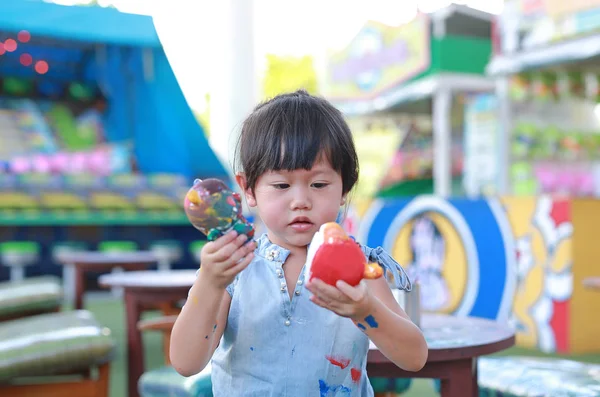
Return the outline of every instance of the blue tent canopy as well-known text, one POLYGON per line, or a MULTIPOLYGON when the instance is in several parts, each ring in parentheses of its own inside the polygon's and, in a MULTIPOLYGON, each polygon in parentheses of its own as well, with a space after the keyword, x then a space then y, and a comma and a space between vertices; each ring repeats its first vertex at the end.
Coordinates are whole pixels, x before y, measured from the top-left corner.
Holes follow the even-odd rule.
POLYGON ((0 56, 0 77, 21 77, 51 84, 79 82, 97 85, 108 103, 105 117, 105 129, 109 141, 133 141, 137 164, 141 172, 172 172, 200 178, 211 177, 228 178, 227 172, 210 147, 203 131, 186 101, 162 47, 151 17, 123 13, 111 8, 57 5, 37 0, 13 0, 0 3, 0 43, 10 38, 17 39, 18 32, 26 30, 32 38, 26 44, 19 43, 17 50, 0 56), (34 58, 46 60, 50 69, 43 75, 36 73, 33 66, 25 67, 20 63, 20 55, 26 52, 34 58))

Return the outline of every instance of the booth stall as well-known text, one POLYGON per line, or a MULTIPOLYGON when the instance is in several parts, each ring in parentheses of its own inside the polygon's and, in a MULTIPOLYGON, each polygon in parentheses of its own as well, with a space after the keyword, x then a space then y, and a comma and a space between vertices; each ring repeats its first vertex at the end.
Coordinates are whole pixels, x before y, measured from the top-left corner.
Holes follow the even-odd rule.
POLYGON ((343 51, 330 55, 324 90, 327 96, 348 118, 356 137, 363 174, 359 186, 359 196, 401 196, 432 192, 443 195, 461 192, 460 182, 453 185, 453 176, 457 182, 462 170, 462 108, 465 95, 478 92, 491 92, 494 88, 494 82, 482 75, 491 51, 490 31, 491 15, 462 6, 453 5, 431 14, 419 14, 411 21, 397 27, 369 21, 343 51))
MULTIPOLYGON (((598 196, 598 97, 597 61, 600 54, 600 4, 596 2, 551 2, 507 1, 505 11, 494 22, 492 31, 493 52, 485 55, 487 82, 492 81, 497 90, 470 94, 464 99, 462 113, 462 145, 461 190, 465 197, 446 197, 448 188, 434 190, 438 195, 421 195, 425 190, 411 192, 403 197, 374 197, 364 201, 356 200, 347 223, 353 227, 358 239, 371 246, 383 245, 421 285, 421 306, 426 311, 476 316, 510 321, 516 329, 518 345, 548 352, 576 354, 600 350, 600 324, 590 319, 600 308, 600 295, 583 288, 582 279, 599 274, 595 261, 600 253, 593 231, 600 219, 600 202, 598 196)), ((452 150, 439 151, 452 141, 441 138, 444 145, 436 145, 436 107, 433 103, 434 180, 437 158, 451 155, 452 150)), ((449 181, 450 160, 446 159, 443 168, 449 181)), ((384 162, 383 174, 393 167, 384 162)), ((375 106, 376 96, 371 99, 371 106, 375 106)))
POLYGON ((195 178, 215 177, 229 180, 228 174, 209 146, 203 130, 186 101, 160 42, 151 17, 122 13, 113 8, 64 6, 38 1, 13 1, 0 3, 0 240, 32 241, 41 245, 43 255, 53 242, 77 239, 93 244, 106 239, 131 239, 144 246, 150 238, 169 238, 185 234, 189 224, 182 210, 183 196, 195 178))

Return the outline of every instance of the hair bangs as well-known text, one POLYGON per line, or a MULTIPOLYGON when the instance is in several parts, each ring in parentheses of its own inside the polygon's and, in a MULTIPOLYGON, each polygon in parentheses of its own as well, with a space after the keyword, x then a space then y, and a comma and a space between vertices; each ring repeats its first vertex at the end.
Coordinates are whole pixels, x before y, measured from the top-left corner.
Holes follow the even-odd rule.
POLYGON ((351 189, 358 177, 358 163, 350 130, 338 110, 322 99, 311 96, 304 92, 300 91, 296 93, 282 95, 258 106, 244 122, 236 151, 238 158, 237 166, 245 173, 248 187, 253 190, 259 176, 269 171, 312 169, 315 163, 325 158, 335 170, 342 175, 345 193, 351 189))

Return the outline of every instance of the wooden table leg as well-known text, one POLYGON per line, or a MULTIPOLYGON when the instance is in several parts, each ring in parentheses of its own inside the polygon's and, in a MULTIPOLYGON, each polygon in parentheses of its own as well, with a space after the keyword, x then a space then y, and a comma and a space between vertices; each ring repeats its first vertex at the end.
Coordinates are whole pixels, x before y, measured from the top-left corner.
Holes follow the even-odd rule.
POLYGON ((74 279, 75 284, 74 293, 75 294, 74 301, 74 306, 75 310, 79 310, 83 309, 83 301, 85 290, 85 272, 83 266, 74 265, 74 279))
POLYGON ((478 397, 477 368, 477 360, 469 358, 463 360, 455 361, 452 365, 452 371, 449 378, 441 378, 441 397, 478 397))
POLYGON ((125 288, 124 294, 126 315, 127 337, 128 371, 128 397, 138 397, 137 383, 144 371, 144 354, 141 333, 136 326, 141 316, 141 305, 135 292, 125 288))

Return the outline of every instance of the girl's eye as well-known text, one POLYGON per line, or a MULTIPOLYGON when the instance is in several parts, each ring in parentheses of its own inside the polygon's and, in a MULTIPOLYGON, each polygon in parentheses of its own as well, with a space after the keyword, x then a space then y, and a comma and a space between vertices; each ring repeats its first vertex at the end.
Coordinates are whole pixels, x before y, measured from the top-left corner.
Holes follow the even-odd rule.
POLYGON ((275 184, 271 185, 276 189, 279 190, 283 190, 289 188, 290 185, 288 184, 281 183, 279 184, 275 184))
POLYGON ((329 184, 325 183, 313 183, 312 185, 314 188, 321 189, 327 186, 329 184))

